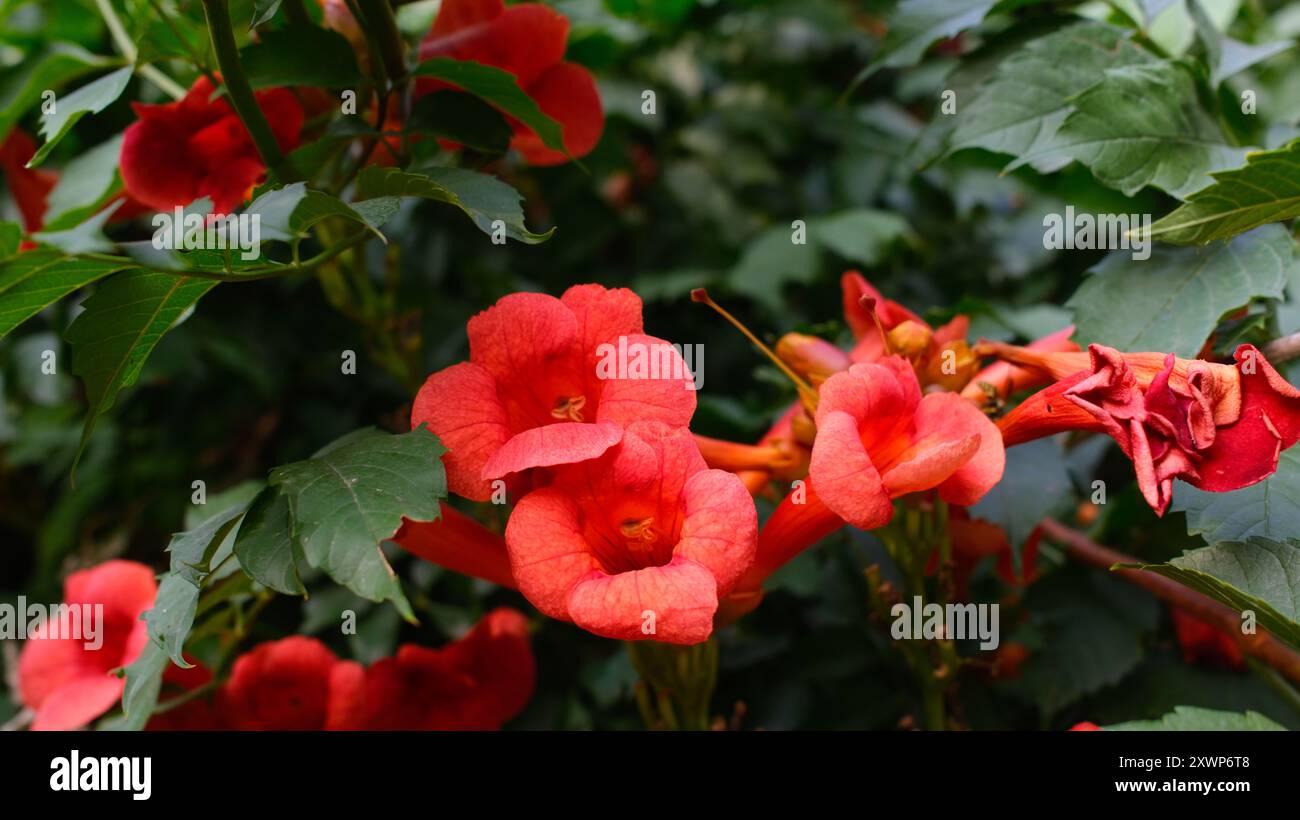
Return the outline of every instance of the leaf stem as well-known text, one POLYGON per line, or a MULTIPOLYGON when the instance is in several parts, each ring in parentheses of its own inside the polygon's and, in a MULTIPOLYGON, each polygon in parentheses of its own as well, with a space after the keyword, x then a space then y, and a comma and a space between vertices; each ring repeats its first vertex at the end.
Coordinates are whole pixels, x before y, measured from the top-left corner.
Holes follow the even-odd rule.
POLYGON ((233 31, 228 0, 202 0, 210 37, 230 103, 252 139, 263 162, 275 175, 280 182, 291 183, 301 179, 293 165, 283 153, 243 71, 233 31))
POLYGON ((153 83, 166 94, 178 100, 185 96, 186 90, 153 65, 137 63, 138 52, 134 44, 108 0, 95 0, 95 4, 109 31, 116 48, 128 62, 134 64, 137 72, 153 83))

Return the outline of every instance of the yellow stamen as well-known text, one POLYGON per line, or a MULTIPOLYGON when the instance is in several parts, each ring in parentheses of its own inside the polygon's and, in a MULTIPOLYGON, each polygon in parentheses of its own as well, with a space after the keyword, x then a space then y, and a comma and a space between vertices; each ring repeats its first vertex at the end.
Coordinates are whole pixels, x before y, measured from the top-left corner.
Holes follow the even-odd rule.
POLYGON ((561 420, 567 420, 577 422, 583 422, 582 410, 586 401, 585 396, 580 395, 566 398, 562 397, 557 399, 554 407, 551 412, 552 417, 561 420))

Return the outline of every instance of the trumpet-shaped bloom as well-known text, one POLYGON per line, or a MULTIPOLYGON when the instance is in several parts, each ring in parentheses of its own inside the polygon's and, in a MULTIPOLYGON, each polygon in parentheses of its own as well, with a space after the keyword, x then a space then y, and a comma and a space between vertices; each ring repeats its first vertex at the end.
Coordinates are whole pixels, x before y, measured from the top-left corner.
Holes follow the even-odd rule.
POLYGON ((444 459, 451 491, 474 500, 489 500, 494 479, 597 457, 621 440, 623 425, 638 420, 657 420, 674 427, 688 425, 696 404, 693 382, 680 354, 664 341, 642 334, 641 299, 627 289, 608 290, 596 284, 571 287, 560 300, 545 294, 523 293, 508 295, 469 321, 470 360, 431 374, 415 398, 411 426, 426 424, 450 450, 444 459), (660 360, 657 368, 642 370, 634 366, 605 372, 600 366, 623 337, 629 350, 652 351, 660 360))
POLYGON ((82 727, 112 708, 122 696, 125 681, 111 672, 136 660, 147 641, 146 625, 139 617, 152 606, 158 589, 151 568, 131 561, 115 560, 69 575, 64 585, 64 603, 78 607, 78 620, 81 634, 66 634, 61 620, 55 624, 43 623, 24 645, 17 668, 21 701, 35 712, 33 730, 66 730, 82 727), (102 606, 102 619, 98 625, 100 634, 93 640, 86 632, 86 621, 95 606, 102 606))
POLYGON ((507 525, 506 540, 518 589, 542 612, 607 637, 628 640, 650 639, 679 644, 694 644, 708 638, 719 599, 727 594, 754 560, 757 529, 755 506, 741 481, 734 474, 707 468, 688 430, 654 422, 630 424, 618 445, 601 458, 557 469, 552 485, 529 493, 518 503, 507 525))
MULTIPOLYGON (((605 125, 601 101, 590 71, 574 63, 563 62, 570 21, 555 9, 538 3, 524 3, 506 7, 502 0, 444 0, 430 32, 420 44, 421 61, 442 57, 478 62, 510 72, 542 111, 561 125, 563 142, 570 156, 577 158, 589 153, 599 141, 605 125)), ((510 145, 532 165, 554 165, 566 162, 571 158, 544 145, 533 130, 509 117, 514 136, 510 145)), ((426 78, 417 84, 418 93, 429 93, 447 85, 426 78)))
POLYGON ((346 700, 353 707, 348 714, 338 714, 332 728, 375 730, 494 730, 523 710, 532 696, 537 670, 529 644, 527 619, 514 609, 500 608, 489 613, 464 637, 437 650, 410 644, 401 646, 394 657, 382 659, 369 666, 354 682, 355 692, 346 700))
MULTIPOLYGON (((230 213, 246 201, 254 187, 265 179, 266 169, 250 136, 225 97, 211 99, 214 89, 207 77, 199 77, 180 101, 160 105, 132 104, 139 120, 126 129, 120 155, 120 168, 124 187, 131 198, 159 211, 186 205, 205 196, 212 199, 212 213, 230 213)), ((297 146, 304 113, 290 90, 280 87, 255 93, 281 149, 287 151, 297 146)))
POLYGON ((357 663, 339 660, 330 649, 314 638, 296 635, 279 640, 262 643, 235 661, 230 677, 219 693, 220 709, 232 729, 250 731, 315 731, 331 728, 341 714, 350 714, 356 694, 356 681, 362 669, 357 663))
POLYGON ((1253 345, 1241 345, 1235 350, 1236 366, 1176 358, 1173 354, 1149 353, 1123 354, 1111 348, 1092 344, 1087 354, 1041 353, 994 345, 1003 358, 1044 369, 1060 380, 1024 402, 998 422, 1007 446, 1066 430, 1087 430, 1109 434, 1133 462, 1140 490, 1148 504, 1161 516, 1170 503, 1175 477, 1207 491, 1226 492, 1256 483, 1276 471, 1280 452, 1300 440, 1300 392, 1284 380, 1253 345))
POLYGON ((873 364, 855 364, 847 371, 831 377, 822 387, 816 417, 817 433, 813 446, 809 475, 818 495, 824 504, 847 522, 865 530, 884 525, 892 518, 892 499, 913 492, 937 488, 942 501, 968 506, 975 503, 1001 478, 1006 456, 996 428, 983 413, 954 393, 929 393, 923 397, 913 368, 899 356, 888 356, 873 364))

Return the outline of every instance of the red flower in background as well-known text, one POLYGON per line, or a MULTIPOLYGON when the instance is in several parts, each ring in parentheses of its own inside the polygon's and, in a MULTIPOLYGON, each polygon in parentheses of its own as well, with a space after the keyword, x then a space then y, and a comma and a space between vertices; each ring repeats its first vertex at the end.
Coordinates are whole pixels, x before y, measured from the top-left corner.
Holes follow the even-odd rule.
POLYGON ((1230 636, 1213 626, 1177 608, 1170 608, 1170 614, 1177 639, 1181 648, 1184 661, 1188 663, 1198 663, 1238 670, 1245 668, 1245 660, 1241 650, 1230 636))
MULTIPOLYGON (((501 0, 444 0, 434 24, 422 42, 419 56, 421 61, 444 57, 477 62, 502 69, 514 74, 521 88, 535 101, 541 110, 561 125, 564 144, 572 158, 584 156, 594 148, 603 132, 604 117, 600 98, 590 72, 576 64, 563 62, 569 28, 569 20, 553 8, 533 2, 506 7, 501 0)), ((531 165, 556 165, 569 161, 570 157, 544 146, 535 133, 512 118, 513 138, 511 144, 531 165)), ((439 81, 424 79, 417 83, 417 93, 426 94, 449 86, 439 81)))
POLYGON ((327 729, 353 706, 349 702, 361 669, 358 663, 338 659, 331 650, 318 640, 303 636, 292 636, 261 644, 235 661, 229 678, 219 693, 220 708, 231 728, 241 730, 313 731, 327 729))
POLYGON ((708 638, 719 599, 725 596, 754 560, 757 525, 755 507, 741 481, 731 473, 707 468, 688 430, 651 422, 630 424, 618 445, 600 458, 558 469, 550 486, 530 492, 518 503, 509 520, 506 535, 514 576, 526 597, 545 615, 572 622, 598 635, 625 640, 649 639, 688 645, 708 638))
POLYGON ((816 416, 817 431, 808 474, 823 504, 847 522, 865 530, 888 524, 893 514, 892 500, 905 494, 937 488, 941 499, 949 503, 969 506, 979 500, 1001 478, 1006 459, 1001 437, 992 422, 969 402, 954 393, 928 393, 923 397, 913 368, 899 356, 889 356, 871 364, 854 364, 848 371, 834 375, 822 385, 816 416))
POLYGON ((1151 508, 1162 516, 1170 502, 1175 477, 1204 490, 1222 493, 1256 483, 1276 471, 1280 452, 1300 441, 1300 393, 1280 376, 1254 346, 1242 345, 1236 349, 1236 366, 1176 358, 1170 353, 1122 353, 1100 345, 1092 345, 1087 353, 1043 353, 996 343, 982 346, 1012 362, 1039 368, 1060 380, 1026 400, 997 423, 1008 446, 1067 430, 1085 430, 1110 434, 1134 464, 1140 490, 1151 508))
POLYGON ((40 231, 43 227, 48 195, 57 182, 57 175, 50 171, 26 168, 26 164, 36 153, 37 145, 34 139, 24 131, 16 127, 11 129, 0 148, 0 170, 3 174, 6 185, 22 217, 24 230, 29 233, 40 231))
POLYGON ((692 382, 688 378, 599 378, 600 344, 617 345, 620 337, 668 353, 686 374, 685 361, 665 342, 642 334, 641 300, 628 289, 608 290, 596 284, 570 287, 560 299, 537 293, 512 293, 469 321, 470 360, 431 374, 413 401, 412 427, 424 423, 450 449, 444 459, 451 491, 476 501, 490 499, 493 479, 596 457, 620 441, 623 425, 636 420, 658 420, 675 427, 687 425, 697 404, 692 382))
MULTIPOLYGON (((132 104, 140 119, 126 129, 120 157, 121 172, 125 189, 132 198, 158 211, 186 205, 204 196, 212 198, 214 213, 230 213, 247 200, 255 186, 265 179, 266 168, 246 130, 224 96, 212 101, 213 85, 204 77, 198 78, 181 101, 158 105, 132 104)), ((277 88, 255 93, 282 150, 288 151, 296 147, 305 114, 289 89, 277 88)))
POLYGON ((394 657, 378 660, 353 682, 355 689, 347 701, 355 707, 348 713, 339 715, 331 728, 375 730, 495 730, 522 711, 531 697, 536 681, 536 665, 529 646, 528 621, 519 611, 501 607, 489 613, 462 638, 437 650, 409 644, 401 646, 394 657))
POLYGON ((24 643, 18 669, 20 695, 25 706, 36 712, 32 730, 65 730, 83 727, 113 707, 123 695, 124 679, 111 673, 137 659, 148 638, 141 614, 152 607, 157 591, 153 570, 145 565, 129 561, 115 560, 69 575, 64 585, 64 604, 102 606, 98 649, 87 648, 85 629, 86 610, 82 610, 83 636, 65 635, 50 637, 49 624, 44 624, 24 643))
MULTIPOLYGON (((193 698, 182 704, 154 714, 149 720, 145 728, 149 731, 213 731, 226 728, 223 714, 216 699, 210 696, 193 698)), ((188 668, 169 663, 163 674, 159 702, 163 703, 212 683, 212 675, 210 669, 187 658, 193 665, 188 668)))

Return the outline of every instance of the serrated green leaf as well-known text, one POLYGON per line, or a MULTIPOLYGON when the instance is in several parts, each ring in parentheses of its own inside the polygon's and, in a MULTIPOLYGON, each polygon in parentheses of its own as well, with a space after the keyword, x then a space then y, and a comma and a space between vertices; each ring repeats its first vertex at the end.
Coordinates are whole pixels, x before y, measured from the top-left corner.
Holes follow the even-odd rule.
POLYGON ((1184 552, 1182 556, 1162 564, 1138 564, 1125 566, 1157 573, 1198 591, 1240 612, 1252 611, 1261 627, 1294 646, 1300 647, 1300 541, 1294 539, 1284 542, 1255 535, 1245 541, 1231 541, 1184 552))
POLYGON ((85 309, 74 321, 64 336, 73 348, 72 371, 84 379, 90 407, 78 451, 79 456, 90 436, 100 415, 111 409, 119 392, 135 382, 145 361, 164 334, 192 308, 199 299, 216 285, 216 281, 141 270, 128 270, 105 281, 84 304, 85 309))
POLYGON ((1180 198, 1206 185, 1211 171, 1240 166, 1248 150, 1228 145, 1220 127, 1199 105, 1194 79, 1184 64, 1165 62, 1107 69, 1102 80, 1073 98, 1074 109, 1065 119, 1052 142, 1050 151, 1063 153, 1087 165, 1098 180, 1131 196, 1149 184, 1180 198))
POLYGON ((125 668, 125 685, 122 700, 124 718, 120 729, 138 731, 143 729, 156 706, 161 689, 162 677, 168 665, 168 654, 158 645, 149 640, 145 645, 137 659, 125 668))
POLYGON ((122 189, 118 168, 123 135, 119 134, 69 161, 48 197, 44 231, 55 232, 72 228, 98 212, 122 189))
POLYGON ((1071 160, 1058 147, 1057 131, 1072 109, 1071 99, 1103 79, 1106 69, 1152 62, 1155 57, 1127 39, 1126 31, 1113 26, 1091 21, 1071 25, 1029 42, 1024 48, 1001 63, 994 75, 969 103, 958 99, 957 124, 950 141, 950 151, 979 147, 1014 157, 1007 170, 1028 162, 1041 171, 1053 171, 1071 160))
POLYGON ((1074 311, 1079 344, 1100 343, 1126 351, 1173 352, 1183 358, 1193 358, 1225 313, 1259 297, 1280 298, 1292 263, 1293 245, 1289 235, 1277 225, 1269 225, 1203 249, 1153 245, 1150 258, 1144 261, 1132 260, 1132 251, 1113 251, 1094 268, 1066 305, 1074 311))
POLYGON ((38 243, 50 245, 68 255, 103 253, 111 252, 116 247, 104 234, 103 227, 123 203, 119 201, 82 222, 74 227, 60 231, 45 231, 32 234, 32 239, 38 243))
POLYGON ((1251 536, 1283 538, 1300 533, 1300 449, 1293 448, 1280 453, 1276 472, 1259 482, 1234 491, 1214 493, 1200 490, 1181 481, 1175 483, 1171 509, 1187 513, 1188 534, 1202 535, 1208 543, 1242 540, 1251 536))
POLYGON ((51 304, 81 288, 106 276, 132 267, 133 263, 129 260, 71 258, 54 249, 38 249, 0 261, 0 339, 18 326, 51 304))
POLYGON ((442 90, 423 96, 414 103, 407 127, 410 132, 425 134, 457 143, 485 153, 503 153, 507 152, 512 132, 502 112, 478 97, 452 90, 442 90))
POLYGON ((240 58, 249 82, 255 89, 285 86, 304 86, 330 88, 354 88, 365 82, 357 66, 353 50, 345 37, 330 29, 311 26, 287 28, 261 32, 258 41, 240 50, 240 58))
POLYGON ((1179 244, 1201 244, 1234 236, 1263 224, 1291 219, 1300 215, 1300 140, 1295 140, 1274 151, 1252 152, 1246 155, 1246 164, 1240 168, 1212 173, 1213 184, 1191 194, 1184 204, 1152 225, 1150 235, 1163 241, 1179 244))
POLYGON ((420 521, 434 520, 440 515, 439 499, 446 496, 446 478, 440 459, 446 448, 424 427, 397 436, 374 430, 358 431, 310 459, 278 467, 270 473, 269 485, 279 488, 288 501, 294 534, 307 561, 356 593, 373 601, 392 600, 408 621, 414 618, 396 575, 382 553, 381 544, 395 534, 404 518, 420 521))
POLYGON ((413 72, 414 76, 439 79, 480 98, 522 123, 536 133, 546 147, 568 154, 564 145, 562 125, 544 113, 534 100, 523 91, 514 75, 507 71, 475 62, 439 57, 421 63, 413 72))
POLYGON ((267 587, 281 593, 293 595, 304 595, 305 591, 297 570, 297 549, 293 538, 288 499, 275 488, 266 488, 253 501, 249 507, 235 540, 234 551, 242 567, 250 577, 267 587))
POLYGON ((118 99, 125 90, 134 70, 128 66, 105 75, 67 95, 56 99, 53 113, 42 117, 40 131, 46 141, 27 164, 29 168, 38 166, 79 120, 87 114, 98 113, 118 99))
POLYGON ((1173 712, 1153 721, 1133 721, 1101 727, 1110 731, 1286 731, 1284 727, 1258 713, 1250 711, 1243 714, 1219 711, 1189 706, 1177 706, 1173 712))
POLYGON ((353 204, 354 208, 361 207, 365 201, 383 197, 394 198, 415 197, 434 200, 454 205, 466 213, 485 234, 493 237, 497 230, 493 223, 499 220, 505 235, 528 244, 536 244, 549 239, 555 228, 542 234, 534 233, 526 229, 520 195, 515 189, 493 176, 457 168, 430 168, 417 171, 406 171, 389 167, 369 167, 359 174, 357 184, 359 202, 353 204))

